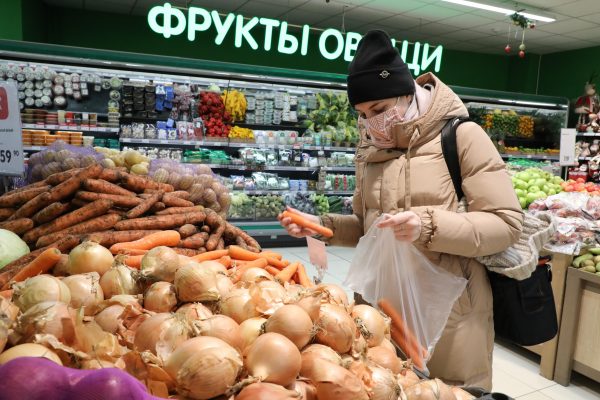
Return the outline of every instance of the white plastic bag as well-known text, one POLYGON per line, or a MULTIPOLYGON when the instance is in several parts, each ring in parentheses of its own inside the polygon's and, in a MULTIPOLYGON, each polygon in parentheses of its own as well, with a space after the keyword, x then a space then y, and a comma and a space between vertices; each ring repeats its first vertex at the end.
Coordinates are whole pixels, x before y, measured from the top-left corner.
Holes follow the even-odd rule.
POLYGON ((381 219, 374 223, 365 236, 360 239, 346 279, 344 283, 355 292, 361 294, 366 301, 374 305, 381 299, 386 299, 400 316, 405 326, 395 330, 401 335, 403 343, 396 343, 406 353, 410 357, 420 370, 427 372, 425 364, 433 354, 434 348, 442 333, 454 304, 465 288, 468 280, 457 276, 433 264, 418 250, 412 244, 396 240, 392 228, 378 228, 377 224, 381 219), (414 355, 415 349, 421 349, 420 354, 414 355))

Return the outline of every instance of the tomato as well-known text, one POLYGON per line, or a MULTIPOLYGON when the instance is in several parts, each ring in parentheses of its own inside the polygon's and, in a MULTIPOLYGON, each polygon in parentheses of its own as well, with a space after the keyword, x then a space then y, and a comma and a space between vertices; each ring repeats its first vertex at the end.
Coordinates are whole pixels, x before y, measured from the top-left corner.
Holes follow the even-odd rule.
POLYGON ((577 178, 576 182, 579 183, 585 183, 585 179, 583 178, 577 178))

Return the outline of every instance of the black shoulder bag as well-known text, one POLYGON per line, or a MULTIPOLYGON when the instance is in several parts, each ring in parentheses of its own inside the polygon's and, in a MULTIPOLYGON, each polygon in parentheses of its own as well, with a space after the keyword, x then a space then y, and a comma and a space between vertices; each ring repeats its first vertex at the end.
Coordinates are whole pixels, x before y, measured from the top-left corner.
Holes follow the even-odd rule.
MULTIPOLYGON (((545 342, 553 338, 558 332, 557 316, 551 283, 552 275, 550 265, 540 261, 540 264, 528 279, 518 280, 487 270, 493 295, 493 306, 495 330, 496 335, 524 346, 529 346, 545 342)), ((448 121, 441 133, 442 152, 452 179, 458 199, 461 200, 464 196, 456 135, 457 127, 462 123, 470 120, 466 118, 455 118, 448 121)))

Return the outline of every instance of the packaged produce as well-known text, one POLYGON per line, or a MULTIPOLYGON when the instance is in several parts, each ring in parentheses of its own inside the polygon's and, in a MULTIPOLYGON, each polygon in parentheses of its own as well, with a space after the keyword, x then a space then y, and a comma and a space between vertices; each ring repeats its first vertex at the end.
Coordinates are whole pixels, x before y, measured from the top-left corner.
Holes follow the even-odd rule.
POLYGON ((271 220, 277 217, 285 208, 282 196, 278 195, 265 195, 263 196, 254 196, 253 198, 256 216, 256 219, 267 219, 271 220))
POLYGON ((316 214, 315 206, 313 202, 309 193, 297 192, 290 193, 286 193, 283 197, 284 205, 297 209, 300 211, 310 214, 316 214))
POLYGON ((255 215, 255 211, 254 204, 253 200, 247 195, 243 193, 233 193, 231 197, 231 206, 228 214, 229 218, 234 219, 254 219, 255 215))

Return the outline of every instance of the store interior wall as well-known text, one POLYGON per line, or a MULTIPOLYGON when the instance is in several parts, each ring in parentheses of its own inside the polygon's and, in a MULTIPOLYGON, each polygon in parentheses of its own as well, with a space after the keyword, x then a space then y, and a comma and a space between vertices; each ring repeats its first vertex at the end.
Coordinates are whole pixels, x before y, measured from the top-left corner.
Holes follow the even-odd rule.
MULTIPOLYGON (((222 46, 216 46, 212 39, 190 42, 183 36, 166 39, 150 30, 144 16, 134 16, 56 7, 44 3, 40 0, 2 0, 0 16, 0 38, 72 46, 210 60, 244 64, 263 65, 268 60, 267 66, 344 74, 347 70, 347 63, 342 60, 328 61, 316 54, 316 47, 310 47, 308 56, 292 56, 258 50, 254 51, 248 47, 234 48, 232 35, 228 35, 222 46)), ((593 65, 600 65, 600 47, 539 56, 529 51, 524 60, 516 56, 506 56, 500 48, 497 54, 482 54, 448 49, 444 49, 441 69, 437 75, 448 84, 468 87, 516 92, 562 96, 574 99, 581 94, 582 88, 593 70, 593 65)))

